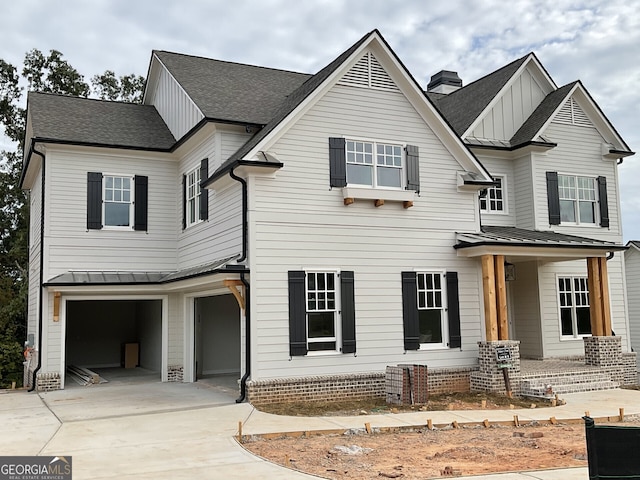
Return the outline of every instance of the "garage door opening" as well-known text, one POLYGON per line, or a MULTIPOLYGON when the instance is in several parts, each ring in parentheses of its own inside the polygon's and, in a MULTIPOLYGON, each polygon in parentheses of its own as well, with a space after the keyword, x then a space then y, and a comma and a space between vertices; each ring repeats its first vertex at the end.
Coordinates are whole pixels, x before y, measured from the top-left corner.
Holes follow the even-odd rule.
POLYGON ((202 380, 237 390, 241 367, 240 328, 240 310, 234 295, 225 294, 216 296, 194 298, 195 344, 195 381, 202 380))
MULTIPOLYGON (((162 300, 74 300, 66 302, 66 337, 65 360, 67 371, 72 366, 89 369, 97 373, 108 382, 125 383, 151 381, 161 381, 162 359, 162 300)), ((65 387, 79 384, 68 372, 65 378, 65 387)))

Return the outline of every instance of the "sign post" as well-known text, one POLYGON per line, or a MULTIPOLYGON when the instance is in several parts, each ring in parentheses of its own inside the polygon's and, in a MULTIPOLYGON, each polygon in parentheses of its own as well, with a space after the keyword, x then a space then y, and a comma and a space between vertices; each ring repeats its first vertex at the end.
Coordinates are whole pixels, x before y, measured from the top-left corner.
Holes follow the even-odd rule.
POLYGON ((505 385, 506 393, 508 398, 513 398, 508 371, 508 368, 511 367, 512 358, 510 349, 506 346, 496 346, 496 356, 497 364, 498 368, 502 369, 505 385))

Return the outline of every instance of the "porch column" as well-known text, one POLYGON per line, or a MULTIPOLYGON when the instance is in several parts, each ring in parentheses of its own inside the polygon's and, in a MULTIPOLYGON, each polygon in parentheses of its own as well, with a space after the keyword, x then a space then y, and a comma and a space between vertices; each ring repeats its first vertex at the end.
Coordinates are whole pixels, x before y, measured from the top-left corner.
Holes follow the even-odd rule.
POLYGON ((608 275, 607 271, 606 258, 602 257, 587 257, 590 314, 591 332, 593 336, 612 336, 609 293, 608 288, 608 275))
POLYGON ((485 319, 486 339, 488 342, 498 340, 498 331, 495 280, 495 268, 493 255, 484 255, 481 257, 482 269, 483 287, 484 307, 485 319))
POLYGON ((485 319, 486 341, 509 340, 508 330, 507 309, 505 273, 504 264, 505 260, 503 255, 484 255, 481 257, 482 269, 485 319))

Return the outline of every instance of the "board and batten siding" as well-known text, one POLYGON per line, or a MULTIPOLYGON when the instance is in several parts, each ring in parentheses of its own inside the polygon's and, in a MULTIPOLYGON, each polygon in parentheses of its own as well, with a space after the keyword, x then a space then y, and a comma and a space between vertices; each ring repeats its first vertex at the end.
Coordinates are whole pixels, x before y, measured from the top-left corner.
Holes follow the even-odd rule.
MULTIPOLYGON (((178 236, 178 268, 183 269, 205 264, 240 253, 242 241, 242 193, 240 183, 233 181, 223 183, 222 187, 208 191, 209 203, 209 216, 207 220, 188 227, 182 231, 181 219, 183 214, 183 195, 181 187, 177 195, 176 226, 180 232, 178 236)), ((208 170, 210 175, 227 159, 230 151, 235 152, 246 140, 247 134, 224 130, 218 130, 194 148, 180 160, 180 176, 200 166, 201 159, 209 158, 208 170)))
POLYGON ((386 366, 401 363, 425 363, 432 367, 470 366, 477 362, 477 342, 481 339, 479 262, 457 256, 454 249, 455 231, 477 231, 478 225, 477 192, 458 192, 455 173, 462 169, 401 93, 337 85, 322 98, 270 148, 285 165, 273 178, 257 177, 251 178, 250 245, 252 296, 252 379, 362 372, 383 372, 386 366), (317 269, 354 270, 357 354, 309 355, 302 357, 289 358, 288 292, 287 271, 292 270, 317 269), (328 138, 335 136, 410 144, 419 146, 421 191, 412 208, 404 209, 401 203, 388 201, 378 209, 371 200, 357 200, 345 207, 341 188, 329 189, 329 165, 328 138), (401 271, 416 269, 427 271, 457 271, 459 279, 462 348, 404 352, 403 342, 401 271))
POLYGON ((478 155, 478 158, 493 177, 502 177, 503 182, 502 186, 504 203, 504 210, 501 212, 482 212, 482 225, 507 226, 516 226, 516 202, 513 161, 508 159, 493 158, 491 157, 478 155))
MULTIPOLYGON (((576 261, 541 264, 539 268, 539 278, 541 305, 541 316, 543 324, 544 346, 545 358, 584 354, 584 344, 582 339, 561 339, 559 312, 558 283, 556 279, 560 276, 587 276, 587 260, 576 260, 576 261)), ((627 338, 625 298, 624 287, 622 280, 623 271, 622 264, 623 260, 621 254, 616 254, 607 264, 609 279, 609 288, 611 311, 612 329, 617 335, 622 337, 622 352, 629 351, 629 339, 627 338)))
MULTIPOLYGON (((629 325, 631 344, 635 352, 640 352, 640 252, 635 247, 631 246, 628 250, 624 252, 626 281, 628 307, 629 325)), ((640 371, 640 355, 637 359, 638 365, 640 371)))
POLYGON ((549 171, 555 171, 559 174, 565 174, 594 177, 605 176, 607 180, 608 211, 610 224, 609 228, 603 228, 598 225, 554 225, 553 230, 561 233, 589 237, 607 241, 621 242, 620 219, 617 178, 616 171, 616 161, 603 159, 602 150, 603 138, 595 128, 564 124, 552 122, 543 134, 549 141, 557 143, 557 147, 550 150, 544 155, 536 155, 535 164, 536 218, 536 228, 542 230, 550 230, 548 212, 546 178, 545 173, 549 171))
POLYGON ((503 140, 508 141, 543 100, 550 90, 544 90, 529 70, 525 69, 522 73, 508 89, 473 131, 470 136, 479 138, 503 140))
POLYGON ((200 121, 205 117, 164 66, 160 65, 159 71, 152 98, 149 103, 155 107, 176 140, 180 139, 196 125, 200 121))
POLYGON ((45 235, 45 281, 54 276, 72 270, 172 271, 176 269, 176 239, 175 218, 169 212, 176 212, 177 168, 176 161, 167 156, 121 151, 105 154, 104 150, 50 149, 46 157, 51 171, 47 178, 47 197, 45 235), (148 176, 148 231, 118 230, 87 230, 87 171, 115 174, 148 176))

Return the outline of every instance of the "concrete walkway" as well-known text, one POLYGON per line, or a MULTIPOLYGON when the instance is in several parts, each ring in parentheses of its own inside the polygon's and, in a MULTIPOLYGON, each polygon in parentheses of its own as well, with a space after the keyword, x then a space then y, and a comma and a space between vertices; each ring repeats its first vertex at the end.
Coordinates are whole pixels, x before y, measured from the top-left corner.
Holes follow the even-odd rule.
MULTIPOLYGON (((154 383, 137 386, 108 387, 96 386, 39 394, 22 391, 0 393, 0 423, 3 427, 0 443, 0 455, 64 455, 73 457, 74 479, 104 479, 261 478, 295 479, 316 478, 274 465, 247 453, 232 437, 238 433, 238 423, 243 422, 243 435, 300 431, 363 428, 366 421, 373 427, 424 425, 429 417, 436 424, 443 423, 511 420, 517 414, 521 423, 555 417, 560 421, 581 418, 587 410, 594 417, 617 416, 621 407, 627 415, 640 415, 640 391, 618 390, 563 395, 568 404, 556 408, 534 409, 427 412, 344 417, 286 417, 267 414, 256 410, 249 404, 235 404, 232 393, 199 383, 193 384, 154 383)), ((472 478, 499 480, 563 480, 584 479, 588 477, 586 468, 569 469, 477 476, 472 478)))

